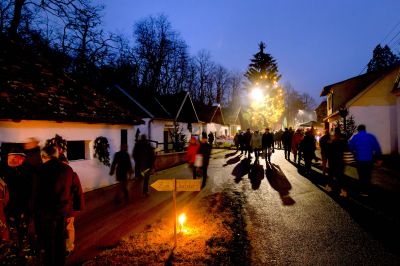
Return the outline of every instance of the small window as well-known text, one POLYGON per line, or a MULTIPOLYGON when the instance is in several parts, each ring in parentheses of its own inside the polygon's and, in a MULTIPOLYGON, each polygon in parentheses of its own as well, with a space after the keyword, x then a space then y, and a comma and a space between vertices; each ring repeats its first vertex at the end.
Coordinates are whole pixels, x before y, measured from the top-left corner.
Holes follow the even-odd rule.
POLYGON ((89 159, 89 141, 85 141, 83 140, 81 141, 67 141, 67 157, 69 161, 78 160, 82 160, 89 159))
POLYGON ((127 141, 127 129, 122 129, 121 132, 121 145, 129 143, 127 141))

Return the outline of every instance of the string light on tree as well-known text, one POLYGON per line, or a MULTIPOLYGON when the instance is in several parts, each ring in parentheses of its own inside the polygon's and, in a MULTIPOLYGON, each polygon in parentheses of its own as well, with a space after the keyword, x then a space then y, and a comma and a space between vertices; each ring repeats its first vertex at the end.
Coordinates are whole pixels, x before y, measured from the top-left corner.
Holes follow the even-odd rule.
POLYGON ((284 111, 283 90, 279 83, 280 76, 278 73, 278 68, 275 59, 269 54, 264 52, 265 44, 261 42, 259 45, 259 52, 254 55, 248 70, 245 75, 249 82, 249 93, 251 100, 248 110, 245 113, 245 117, 251 118, 249 121, 251 127, 256 128, 262 128, 267 126, 271 126, 280 120, 284 111))

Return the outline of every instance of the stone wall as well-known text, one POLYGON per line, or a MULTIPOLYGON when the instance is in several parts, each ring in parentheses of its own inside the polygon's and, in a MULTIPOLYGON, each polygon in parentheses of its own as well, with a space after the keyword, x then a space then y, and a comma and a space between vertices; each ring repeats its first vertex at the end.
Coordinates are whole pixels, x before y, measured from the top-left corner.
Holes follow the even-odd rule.
POLYGON ((157 171, 169 168, 186 162, 185 161, 186 152, 177 152, 175 153, 157 154, 155 163, 153 168, 157 171))

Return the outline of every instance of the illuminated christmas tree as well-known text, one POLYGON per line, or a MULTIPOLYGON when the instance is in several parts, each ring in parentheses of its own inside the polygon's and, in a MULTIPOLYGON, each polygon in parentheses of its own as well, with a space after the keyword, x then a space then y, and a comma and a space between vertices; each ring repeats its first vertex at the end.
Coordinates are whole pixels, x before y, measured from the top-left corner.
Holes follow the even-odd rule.
POLYGON ((269 54, 264 52, 265 45, 262 41, 259 45, 259 52, 255 54, 245 75, 248 80, 248 92, 251 97, 251 100, 249 106, 243 115, 247 120, 251 128, 261 130, 266 127, 273 127, 281 118, 284 111, 284 97, 283 88, 278 83, 280 76, 278 72, 278 67, 275 59, 269 54))

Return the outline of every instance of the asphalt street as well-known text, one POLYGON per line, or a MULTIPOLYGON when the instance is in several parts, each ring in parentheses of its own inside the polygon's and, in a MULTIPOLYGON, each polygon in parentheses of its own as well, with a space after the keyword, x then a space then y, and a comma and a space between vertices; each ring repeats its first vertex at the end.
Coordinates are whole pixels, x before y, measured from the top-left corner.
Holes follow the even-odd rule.
MULTIPOLYGON (((398 193, 389 194, 384 190, 377 190, 367 199, 358 197, 356 189, 351 191, 346 199, 339 197, 335 192, 327 193, 320 187, 325 183, 318 168, 314 166, 312 175, 305 175, 294 163, 285 160, 282 150, 276 150, 272 157, 272 163, 267 166, 264 160, 260 160, 260 166, 254 168, 254 159, 250 160, 232 150, 214 150, 209 167, 209 176, 206 187, 193 198, 192 193, 180 192, 177 197, 178 204, 185 204, 211 194, 229 190, 243 203, 243 216, 246 223, 247 238, 250 242, 250 265, 400 265, 399 244, 399 232, 398 193), (263 177, 256 179, 257 173, 263 177)), ((111 201, 100 209, 79 215, 76 221, 77 241, 77 249, 68 260, 69 265, 79 264, 93 257, 103 250, 114 247, 121 238, 133 232, 142 232, 146 226, 160 218, 170 216, 171 208, 171 192, 158 192, 151 188, 149 197, 141 197, 140 186, 132 183, 131 200, 128 204, 118 205, 111 201)), ((191 178, 190 169, 184 164, 157 172, 152 176, 150 183, 167 178, 191 178)), ((356 188, 357 182, 352 182, 352 188, 356 188)), ((112 193, 110 190, 101 193, 112 193)))
POLYGON ((268 167, 263 159, 259 163, 263 167, 264 179, 249 178, 254 159, 249 162, 241 153, 228 152, 223 154, 216 154, 210 166, 210 173, 213 177, 206 187, 212 192, 227 188, 237 191, 236 195, 244 198, 248 234, 251 245, 251 257, 252 265, 399 265, 399 230, 398 216, 391 216, 398 211, 386 212, 386 208, 371 202, 375 199, 362 199, 355 193, 344 199, 333 193, 328 193, 321 189, 319 182, 324 183, 317 168, 313 168, 314 172, 307 176, 292 163, 285 159, 282 151, 278 150, 272 155, 272 162, 268 167))

